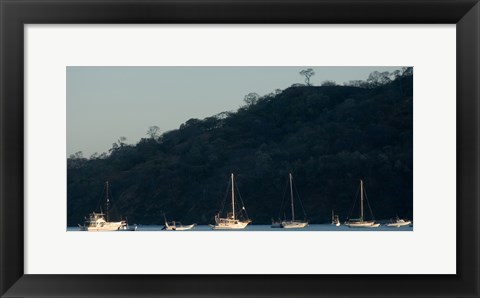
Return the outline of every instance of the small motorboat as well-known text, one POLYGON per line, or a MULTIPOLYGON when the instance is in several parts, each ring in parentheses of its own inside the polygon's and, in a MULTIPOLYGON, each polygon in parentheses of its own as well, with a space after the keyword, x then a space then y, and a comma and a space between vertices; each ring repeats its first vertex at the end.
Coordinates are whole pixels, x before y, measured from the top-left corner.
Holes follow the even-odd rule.
POLYGON ((332 211, 332 223, 330 224, 337 226, 337 227, 341 225, 339 218, 339 215, 335 215, 333 209, 332 211))
POLYGON ((408 226, 412 224, 411 220, 401 219, 397 216, 395 219, 391 220, 391 222, 385 225, 388 227, 394 227, 398 228, 404 226, 408 226))
POLYGON ((274 221, 272 220, 271 228, 282 228, 282 225, 280 221, 276 222, 278 221, 274 221))
POLYGON ((106 180, 104 188, 106 208, 106 213, 104 214, 100 209, 100 213, 95 211, 90 214, 88 219, 86 218, 83 225, 78 225, 81 231, 119 231, 126 230, 128 226, 127 220, 110 221, 109 212, 110 196, 109 182, 106 180))

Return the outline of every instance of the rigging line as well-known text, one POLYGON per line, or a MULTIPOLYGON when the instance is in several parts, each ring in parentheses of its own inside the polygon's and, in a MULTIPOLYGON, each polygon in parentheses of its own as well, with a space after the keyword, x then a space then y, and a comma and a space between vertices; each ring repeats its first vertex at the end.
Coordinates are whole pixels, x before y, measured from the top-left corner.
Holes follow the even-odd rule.
POLYGON ((295 183, 292 182, 294 188, 296 193, 301 207, 304 214, 304 219, 308 218, 307 217, 306 212, 303 206, 303 203, 302 202, 299 194, 295 183))
POLYGON ((182 215, 182 220, 186 219, 187 218, 187 214, 188 216, 195 208, 196 207, 195 204, 196 201, 194 201, 191 206, 186 213, 182 215))
POLYGON ((111 206, 110 210, 105 210, 108 212, 111 210, 113 214, 121 219, 121 215, 117 207, 117 201, 112 200, 113 196, 112 195, 111 187, 111 183, 109 183, 110 186, 107 191, 108 191, 108 194, 107 194, 109 201, 109 205, 111 206))
POLYGON ((248 215, 246 211, 246 209, 244 205, 242 197, 237 185, 236 183, 235 186, 235 187, 238 193, 242 206, 242 210, 244 211, 247 218, 248 220, 248 215))
POLYGON ((228 181, 227 185, 224 198, 222 201, 221 209, 220 209, 219 213, 222 213, 224 210, 225 205, 229 191, 230 183, 231 183, 229 178, 229 183, 228 181))
POLYGON ((100 213, 102 213, 102 210, 101 205, 103 201, 104 197, 104 196, 106 185, 104 184, 100 198, 98 201, 96 208, 93 210, 97 211, 100 207, 100 213))
POLYGON ((111 213, 112 213, 116 216, 121 218, 119 219, 122 219, 122 214, 121 216, 120 212, 116 206, 117 205, 112 204, 111 213))
POLYGON ((360 190, 360 186, 358 186, 356 193, 354 197, 352 206, 349 213, 349 217, 348 218, 350 219, 352 217, 354 208, 355 208, 357 198, 360 190))
POLYGON ((111 183, 110 186, 107 190, 107 196, 108 204, 110 207, 111 205, 110 210, 105 210, 109 213, 111 209, 111 211, 115 212, 118 217, 119 214, 117 213, 119 213, 116 207, 116 204, 113 203, 111 189, 111 183))
POLYGON ((364 190, 365 196, 368 208, 369 208, 370 213, 372 217, 372 220, 375 220, 373 212, 369 203, 369 202, 365 189, 364 190))
MULTIPOLYGON (((187 212, 181 215, 181 219, 184 220, 188 217, 186 216, 189 215, 196 207, 195 203, 196 205, 197 200, 194 200, 190 206, 190 207, 187 211, 187 212)), ((205 196, 205 188, 203 191, 203 196, 205 196)))
MULTIPOLYGON (((282 211, 284 211, 284 206, 286 194, 288 188, 289 182, 289 180, 288 177, 285 185, 281 203, 279 213, 279 219, 281 219, 282 211)), ((284 214, 284 219, 285 217, 285 212, 283 212, 284 214)))

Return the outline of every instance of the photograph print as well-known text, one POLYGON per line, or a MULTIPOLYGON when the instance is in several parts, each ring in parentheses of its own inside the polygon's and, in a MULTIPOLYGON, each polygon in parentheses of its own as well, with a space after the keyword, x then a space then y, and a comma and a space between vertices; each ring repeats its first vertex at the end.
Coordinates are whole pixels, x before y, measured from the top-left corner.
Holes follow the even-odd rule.
POLYGON ((66 70, 67 100, 67 231, 103 232, 110 231, 138 232, 151 231, 162 233, 173 231, 247 231, 270 232, 294 231, 329 232, 355 231, 382 232, 413 231, 413 67, 409 66, 191 66, 112 67, 96 66, 68 66, 66 70))

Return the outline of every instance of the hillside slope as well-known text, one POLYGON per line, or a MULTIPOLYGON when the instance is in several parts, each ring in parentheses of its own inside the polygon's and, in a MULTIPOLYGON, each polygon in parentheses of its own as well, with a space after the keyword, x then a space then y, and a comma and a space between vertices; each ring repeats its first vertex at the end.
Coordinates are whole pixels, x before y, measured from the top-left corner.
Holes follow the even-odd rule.
POLYGON ((264 96, 255 103, 241 108, 235 113, 224 113, 201 120, 191 119, 182 124, 179 129, 164 133, 159 139, 145 138, 135 145, 121 144, 113 148, 110 155, 92 159, 74 158, 68 160, 67 179, 67 199, 68 225, 75 225, 98 206, 101 200, 104 180, 109 180, 115 206, 113 215, 127 217, 130 223, 162 224, 164 212, 171 219, 202 224, 211 223, 225 198, 230 172, 235 173, 237 184, 249 215, 258 224, 267 223, 289 211, 281 210, 288 174, 292 172, 297 189, 310 222, 315 223, 328 222, 333 208, 343 221, 351 212, 353 200, 360 178, 364 179, 370 204, 377 219, 387 219, 398 215, 412 218, 413 207, 413 76, 403 76, 388 84, 374 88, 363 88, 343 86, 307 87, 291 87, 276 95, 264 96))

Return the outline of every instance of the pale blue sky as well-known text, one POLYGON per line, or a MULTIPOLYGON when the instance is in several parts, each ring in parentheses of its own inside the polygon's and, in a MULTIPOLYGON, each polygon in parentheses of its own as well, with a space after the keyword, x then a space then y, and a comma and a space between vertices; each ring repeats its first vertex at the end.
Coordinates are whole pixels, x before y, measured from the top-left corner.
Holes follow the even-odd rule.
POLYGON ((293 67, 86 67, 69 66, 66 70, 67 78, 67 156, 81 150, 86 158, 95 152, 106 152, 120 136, 125 136, 128 144, 135 144, 146 135, 147 128, 156 124, 163 132, 178 128, 180 124, 191 118, 200 119, 226 111, 236 111, 243 103, 243 99, 246 94, 253 92, 263 95, 278 89, 284 89, 295 83, 303 83, 303 77, 299 75, 299 71, 311 67, 317 74, 311 78, 311 83, 319 85, 326 80, 332 80, 340 84, 352 80, 365 80, 372 71, 393 71, 401 67, 314 67, 309 66, 293 67))

